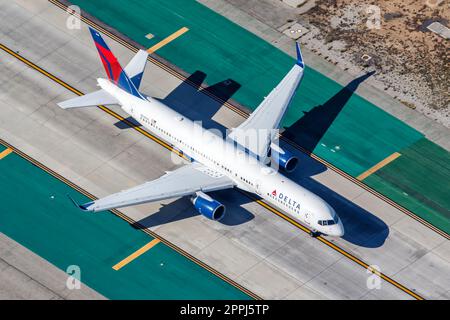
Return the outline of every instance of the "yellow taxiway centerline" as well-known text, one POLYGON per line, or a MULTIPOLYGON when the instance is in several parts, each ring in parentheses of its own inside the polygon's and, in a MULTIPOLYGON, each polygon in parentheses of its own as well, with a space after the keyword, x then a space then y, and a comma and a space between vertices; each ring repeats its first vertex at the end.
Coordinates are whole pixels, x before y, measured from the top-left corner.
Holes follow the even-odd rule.
POLYGON ((396 159, 401 156, 401 154, 397 152, 395 152, 369 169, 358 176, 357 179, 361 181, 363 180, 375 172, 388 164, 396 159))
POLYGON ((112 267, 113 269, 117 271, 146 252, 160 242, 160 240, 158 239, 153 239, 153 240, 130 255, 112 267))
POLYGON ((10 148, 8 148, 6 149, 0 153, 0 160, 7 156, 8 155, 14 151, 10 148))
POLYGON ((147 48, 147 52, 150 54, 153 53, 157 50, 169 43, 188 31, 190 30, 186 27, 184 27, 180 29, 167 37, 153 46, 148 49, 147 48))

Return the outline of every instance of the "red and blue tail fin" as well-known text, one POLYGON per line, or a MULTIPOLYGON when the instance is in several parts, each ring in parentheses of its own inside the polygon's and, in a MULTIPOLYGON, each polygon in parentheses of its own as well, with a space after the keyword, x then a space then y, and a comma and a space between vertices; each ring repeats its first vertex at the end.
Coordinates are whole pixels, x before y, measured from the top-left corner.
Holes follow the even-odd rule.
POLYGON ((89 29, 94 41, 103 65, 109 80, 114 83, 122 89, 131 94, 137 97, 142 98, 142 96, 139 92, 134 84, 129 78, 126 73, 121 66, 117 59, 111 51, 105 42, 100 33, 93 28, 89 27, 89 29))

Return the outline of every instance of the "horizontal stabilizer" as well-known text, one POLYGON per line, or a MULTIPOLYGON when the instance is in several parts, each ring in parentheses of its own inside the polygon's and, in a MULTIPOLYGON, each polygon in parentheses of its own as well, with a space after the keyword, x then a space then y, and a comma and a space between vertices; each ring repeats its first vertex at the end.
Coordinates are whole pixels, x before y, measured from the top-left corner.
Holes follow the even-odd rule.
POLYGON ((139 89, 142 78, 146 64, 148 56, 148 52, 144 50, 139 50, 137 53, 128 64, 124 69, 125 72, 133 83, 137 89, 139 89))
POLYGON ((81 96, 71 99, 58 103, 58 106, 64 109, 75 108, 86 107, 90 106, 105 105, 118 104, 119 102, 112 96, 102 89, 97 91, 81 96))

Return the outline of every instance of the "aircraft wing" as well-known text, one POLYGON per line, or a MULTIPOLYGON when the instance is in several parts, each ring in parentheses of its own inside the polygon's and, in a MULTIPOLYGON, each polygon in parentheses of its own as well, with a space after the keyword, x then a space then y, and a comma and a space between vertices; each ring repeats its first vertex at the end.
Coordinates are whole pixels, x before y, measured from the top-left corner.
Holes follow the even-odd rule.
POLYGON ((234 187, 235 183, 227 177, 198 163, 192 163, 179 168, 173 171, 169 172, 157 179, 143 184, 105 197, 82 205, 77 205, 81 209, 85 211, 100 211, 160 200, 179 197, 193 194, 198 191, 209 192, 234 187))
POLYGON ((254 156, 263 161, 267 156, 268 149, 275 136, 280 125, 280 123, 290 103, 303 76, 304 64, 299 45, 296 42, 297 54, 297 62, 294 66, 276 87, 270 93, 262 102, 254 112, 238 127, 233 130, 228 137, 247 149, 254 156))

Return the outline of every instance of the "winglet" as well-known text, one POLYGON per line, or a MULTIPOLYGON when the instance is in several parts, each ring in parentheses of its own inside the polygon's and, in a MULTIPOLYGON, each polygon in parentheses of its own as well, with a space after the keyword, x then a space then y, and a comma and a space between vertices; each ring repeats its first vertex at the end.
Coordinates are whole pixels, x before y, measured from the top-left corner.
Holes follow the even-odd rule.
POLYGON ((300 48, 300 46, 298 42, 296 42, 297 61, 296 64, 303 68, 304 68, 305 64, 304 66, 303 58, 300 48))
POLYGON ((87 207, 93 203, 94 202, 89 202, 85 204, 81 205, 76 202, 69 194, 66 194, 66 195, 77 208, 82 210, 83 211, 90 211, 86 209, 88 208, 87 207))

